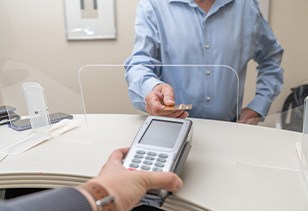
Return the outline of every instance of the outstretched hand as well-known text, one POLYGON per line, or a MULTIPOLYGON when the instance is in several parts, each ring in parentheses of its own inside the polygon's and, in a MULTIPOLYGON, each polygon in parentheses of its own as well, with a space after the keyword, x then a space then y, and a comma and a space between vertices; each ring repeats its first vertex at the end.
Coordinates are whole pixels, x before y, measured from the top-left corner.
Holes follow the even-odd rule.
POLYGON ((145 98, 146 106, 145 108, 148 113, 152 115, 161 116, 165 116, 179 118, 184 118, 188 117, 188 112, 183 110, 169 111, 164 110, 165 106, 171 106, 175 105, 174 94, 173 88, 168 84, 157 84, 153 89, 145 98))

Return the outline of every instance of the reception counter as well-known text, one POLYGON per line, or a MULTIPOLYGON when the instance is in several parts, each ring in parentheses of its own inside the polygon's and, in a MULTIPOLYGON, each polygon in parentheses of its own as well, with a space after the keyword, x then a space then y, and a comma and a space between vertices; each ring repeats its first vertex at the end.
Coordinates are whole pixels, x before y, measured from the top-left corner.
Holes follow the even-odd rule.
MULTIPOLYGON (((184 182, 183 188, 168 198, 163 206, 165 210, 182 210, 253 211, 268 210, 291 211, 289 210, 308 211, 308 192, 301 172, 295 145, 302 138, 302 134, 293 132, 263 127, 209 120, 193 119, 193 136, 192 147, 181 176, 184 182)), ((76 121, 82 122, 81 126, 65 133, 59 137, 42 143, 19 155, 7 157, 0 162, 0 189, 28 187, 32 188, 51 188, 77 185, 96 175, 113 150, 120 147, 128 147, 146 117, 141 115, 93 114, 85 116, 75 115, 76 121)), ((12 136, 20 137, 20 132, 13 131, 6 126, 0 126, 0 147, 7 145, 12 140, 12 136)))

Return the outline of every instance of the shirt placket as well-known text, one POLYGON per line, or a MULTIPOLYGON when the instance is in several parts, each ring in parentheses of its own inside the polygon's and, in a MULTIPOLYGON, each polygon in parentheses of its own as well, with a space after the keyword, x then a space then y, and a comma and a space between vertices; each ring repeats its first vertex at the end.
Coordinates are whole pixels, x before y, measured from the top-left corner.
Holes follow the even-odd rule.
POLYGON ((213 80, 214 80, 213 75, 213 58, 212 60, 213 54, 211 32, 209 28, 209 24, 207 19, 208 18, 204 17, 202 26, 203 26, 203 60, 205 65, 201 68, 203 73, 204 79, 204 111, 205 117, 210 116, 211 113, 213 113, 214 105, 213 99, 214 101, 213 88, 214 83, 213 80))

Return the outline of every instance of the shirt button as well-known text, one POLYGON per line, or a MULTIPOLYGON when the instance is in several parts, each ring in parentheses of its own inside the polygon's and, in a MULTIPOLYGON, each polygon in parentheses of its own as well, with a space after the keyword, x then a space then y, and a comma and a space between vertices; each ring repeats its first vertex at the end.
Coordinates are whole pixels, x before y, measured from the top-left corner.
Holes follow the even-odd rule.
POLYGON ((208 45, 207 43, 205 46, 206 49, 209 49, 210 47, 209 43, 208 45))
POLYGON ((211 97, 209 96, 205 99, 208 101, 212 100, 211 99, 211 97))
POLYGON ((208 69, 206 72, 206 75, 210 75, 211 73, 210 69, 209 71, 208 69))

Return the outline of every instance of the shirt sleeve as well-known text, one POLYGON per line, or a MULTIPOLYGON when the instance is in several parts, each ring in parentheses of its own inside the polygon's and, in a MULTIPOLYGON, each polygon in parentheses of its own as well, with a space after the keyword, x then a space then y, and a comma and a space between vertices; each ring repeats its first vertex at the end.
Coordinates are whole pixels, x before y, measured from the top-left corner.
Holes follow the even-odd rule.
POLYGON ((258 33, 256 41, 256 49, 254 59, 258 64, 257 68, 258 74, 256 84, 256 94, 253 100, 249 103, 247 107, 257 112, 263 117, 267 115, 270 107, 275 98, 280 94, 283 84, 283 74, 284 70, 280 66, 283 53, 283 49, 282 48, 276 39, 268 23, 264 19, 261 14, 257 22, 257 29, 258 33))
POLYGON ((41 210, 48 211, 66 210, 83 211, 91 211, 92 209, 86 198, 77 190, 74 188, 59 188, 57 189, 49 190, 36 193, 5 201, 0 201, 0 210, 3 211, 43 211, 41 210))
POLYGON ((128 90, 129 96, 134 106, 139 109, 145 111, 145 104, 144 99, 147 94, 152 90, 154 86, 160 83, 163 83, 159 78, 161 68, 160 53, 160 42, 159 33, 157 27, 157 22, 154 10, 150 2, 148 1, 141 0, 138 6, 135 25, 135 40, 133 53, 130 57, 126 59, 125 63, 125 67, 126 71, 125 76, 128 86, 128 90))

